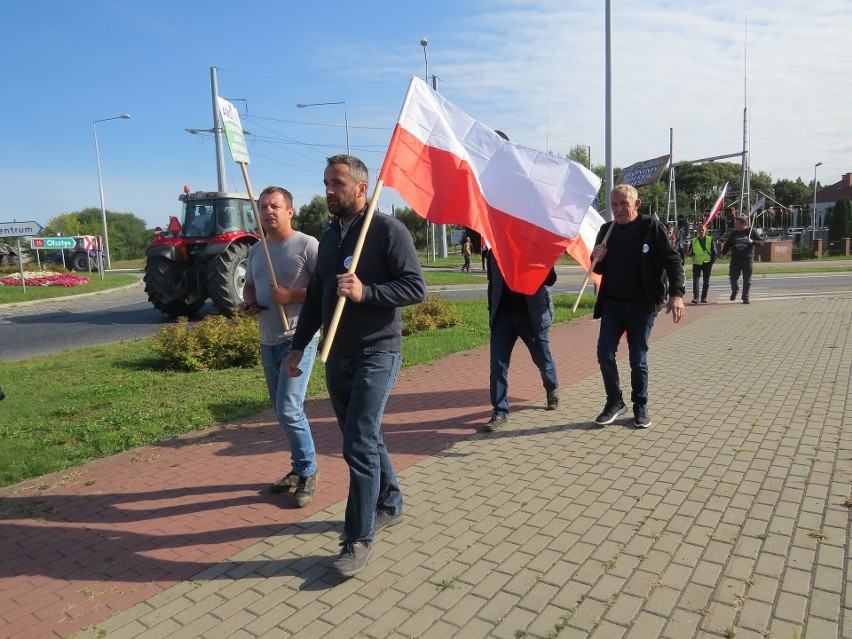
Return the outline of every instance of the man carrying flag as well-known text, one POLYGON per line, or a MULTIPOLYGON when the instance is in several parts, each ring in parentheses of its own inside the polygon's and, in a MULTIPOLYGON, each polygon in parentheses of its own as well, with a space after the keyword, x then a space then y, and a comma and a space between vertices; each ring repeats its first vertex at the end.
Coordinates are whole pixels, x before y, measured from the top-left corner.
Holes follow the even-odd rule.
POLYGON ((747 215, 741 215, 735 218, 734 229, 725 240, 721 255, 724 256, 731 252, 729 277, 731 289, 730 301, 734 301, 739 290, 738 281, 741 274, 743 279, 742 294, 742 304, 750 304, 749 297, 753 267, 754 247, 763 245, 763 241, 759 238, 754 236, 749 227, 749 221, 747 215))
POLYGON ((302 352, 322 324, 328 341, 332 315, 339 295, 348 298, 326 362, 326 377, 329 395, 343 438, 343 456, 349 467, 350 479, 341 553, 334 563, 334 570, 346 578, 356 575, 365 568, 377 531, 401 523, 403 516, 403 498, 381 431, 381 422, 385 405, 401 366, 402 325, 400 307, 421 302, 425 299, 426 287, 411 235, 400 221, 382 214, 374 216, 367 230, 355 273, 349 273, 367 210, 368 169, 361 160, 348 154, 328 157, 324 180, 329 210, 335 218, 320 240, 316 268, 309 283, 290 352, 284 363, 289 376, 298 376, 302 352))

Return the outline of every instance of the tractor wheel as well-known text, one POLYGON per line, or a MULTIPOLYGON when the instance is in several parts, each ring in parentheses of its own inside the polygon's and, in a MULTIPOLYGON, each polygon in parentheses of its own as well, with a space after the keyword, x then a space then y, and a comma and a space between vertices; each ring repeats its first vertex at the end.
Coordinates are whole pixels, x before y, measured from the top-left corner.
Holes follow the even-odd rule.
POLYGON ((250 245, 245 243, 234 243, 209 265, 207 276, 207 286, 209 295, 215 307, 222 313, 228 316, 233 315, 237 310, 238 305, 243 301, 243 291, 250 245))
POLYGON ((87 253, 83 251, 80 251, 73 254, 70 260, 70 268, 79 272, 86 272, 89 268, 89 257, 87 253))
POLYGON ((187 316, 194 316, 204 305, 204 298, 198 300, 198 295, 191 295, 192 292, 181 291, 181 274, 179 265, 173 261, 162 257, 155 257, 147 259, 144 279, 146 292, 149 300, 155 308, 167 315, 174 317, 187 316), (186 298, 191 297, 191 302, 186 298))

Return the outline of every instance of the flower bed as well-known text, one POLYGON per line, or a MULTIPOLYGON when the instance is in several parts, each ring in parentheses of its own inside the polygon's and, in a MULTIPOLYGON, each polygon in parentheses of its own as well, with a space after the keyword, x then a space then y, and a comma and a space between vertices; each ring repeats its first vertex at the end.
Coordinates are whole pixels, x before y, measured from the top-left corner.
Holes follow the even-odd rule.
MULTIPOLYGON (((74 274, 64 273, 56 273, 48 271, 34 271, 32 272, 24 272, 25 284, 29 286, 49 286, 72 287, 81 285, 91 283, 91 278, 74 274)), ((20 273, 13 273, 0 278, 0 285, 7 286, 20 286, 20 273)))

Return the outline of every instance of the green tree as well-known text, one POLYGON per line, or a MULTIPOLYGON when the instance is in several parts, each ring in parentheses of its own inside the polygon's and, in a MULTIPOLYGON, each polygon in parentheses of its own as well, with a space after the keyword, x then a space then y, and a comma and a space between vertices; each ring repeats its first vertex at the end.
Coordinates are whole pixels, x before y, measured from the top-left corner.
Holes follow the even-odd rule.
MULTIPOLYGON (((130 213, 119 213, 107 210, 106 215, 110 256, 112 260, 138 259, 144 256, 144 251, 153 238, 153 232, 147 229, 145 221, 130 213)), ((47 222, 44 234, 69 236, 86 235, 99 236, 103 235, 102 214, 100 208, 90 207, 80 211, 61 214, 47 222)))
POLYGON ((395 209, 394 216, 402 222, 408 229, 412 236, 416 248, 421 249, 425 248, 427 243, 426 220, 409 207, 401 207, 395 209))
POLYGON ((315 195, 311 202, 300 207, 298 214, 294 218, 294 228, 301 232, 319 239, 328 226, 329 218, 329 212, 326 199, 319 195, 315 195))
POLYGON ((831 213, 831 218, 829 224, 829 239, 833 241, 840 240, 841 238, 852 237, 852 207, 848 199, 840 199, 835 204, 831 213))
POLYGON ((802 181, 801 176, 794 181, 787 179, 782 179, 775 182, 773 186, 774 194, 774 198, 783 205, 788 206, 801 203, 809 196, 813 193, 812 189, 802 181))

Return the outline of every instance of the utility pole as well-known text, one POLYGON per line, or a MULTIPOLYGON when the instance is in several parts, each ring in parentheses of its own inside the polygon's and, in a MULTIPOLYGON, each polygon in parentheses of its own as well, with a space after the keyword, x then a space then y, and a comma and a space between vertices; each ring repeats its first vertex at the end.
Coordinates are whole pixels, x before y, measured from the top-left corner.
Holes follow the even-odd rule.
POLYGON ((212 100, 214 119, 214 123, 213 127, 215 143, 217 164, 218 192, 226 192, 226 174, 222 135, 223 131, 223 127, 218 107, 218 94, 217 71, 216 67, 211 67, 211 78, 212 100))

